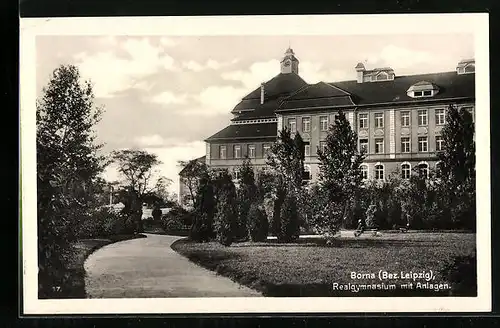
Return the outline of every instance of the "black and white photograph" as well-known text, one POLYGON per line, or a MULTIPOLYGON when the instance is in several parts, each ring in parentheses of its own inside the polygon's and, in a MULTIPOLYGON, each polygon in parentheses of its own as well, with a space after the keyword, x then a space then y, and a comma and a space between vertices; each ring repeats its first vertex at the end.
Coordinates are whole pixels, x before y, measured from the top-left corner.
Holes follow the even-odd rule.
POLYGON ((263 16, 21 19, 21 113, 23 306, 26 314, 145 313, 358 312, 474 312, 491 310, 490 181, 488 15, 481 14, 413 15, 379 15, 263 16))

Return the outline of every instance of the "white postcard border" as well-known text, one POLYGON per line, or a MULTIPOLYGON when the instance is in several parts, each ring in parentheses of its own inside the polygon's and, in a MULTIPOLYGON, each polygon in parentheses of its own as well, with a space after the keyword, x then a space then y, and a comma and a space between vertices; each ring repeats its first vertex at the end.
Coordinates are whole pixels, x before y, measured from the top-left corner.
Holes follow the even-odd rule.
MULTIPOLYGON (((294 16, 155 17, 83 18, 22 18, 20 28, 20 81, 22 204, 23 306, 25 314, 66 314, 211 313, 266 313, 270 312, 291 313, 339 312, 491 312, 491 248, 490 177, 489 70, 489 33, 488 14, 473 14, 324 15, 294 16), (303 298, 195 298, 38 300, 37 293, 36 154, 35 139, 36 61, 35 37, 40 35, 227 35, 326 35, 435 34, 438 30, 439 34, 456 33, 473 33, 475 40, 476 83, 477 226, 478 284, 478 297, 388 297, 376 298, 354 297, 303 298)), ((336 45, 331 46, 334 55, 336 45)))

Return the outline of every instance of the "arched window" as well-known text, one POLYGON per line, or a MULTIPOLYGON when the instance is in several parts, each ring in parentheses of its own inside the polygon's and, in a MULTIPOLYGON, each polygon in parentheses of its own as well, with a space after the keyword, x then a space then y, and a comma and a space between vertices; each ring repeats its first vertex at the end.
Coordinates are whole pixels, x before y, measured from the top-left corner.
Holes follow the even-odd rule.
POLYGON ((465 67, 464 72, 467 73, 471 73, 475 72, 475 64, 469 64, 469 65, 465 67))
POLYGON ((420 162, 418 166, 418 171, 421 177, 428 178, 429 174, 429 165, 425 162, 420 162))
POLYGON ((376 76, 376 80, 388 80, 388 74, 386 72, 382 72, 380 73, 376 76))
POLYGON ((380 180, 384 180, 384 166, 381 164, 377 163, 375 166, 375 179, 380 180))
POLYGON ((411 167, 410 163, 406 162, 403 162, 401 166, 401 175, 402 179, 409 179, 411 175, 411 167))
POLYGON ((368 165, 366 164, 361 164, 360 167, 362 175, 363 180, 367 180, 369 176, 368 169, 368 165))

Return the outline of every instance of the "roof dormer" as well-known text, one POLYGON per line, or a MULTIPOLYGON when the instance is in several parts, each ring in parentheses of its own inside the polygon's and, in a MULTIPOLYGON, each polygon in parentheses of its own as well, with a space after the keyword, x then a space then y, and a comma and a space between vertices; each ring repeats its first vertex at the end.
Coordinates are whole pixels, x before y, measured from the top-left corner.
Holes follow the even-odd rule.
POLYGON ((370 70, 366 70, 365 66, 361 63, 358 63, 355 67, 357 74, 357 83, 369 82, 390 81, 394 80, 395 76, 394 70, 389 67, 377 68, 370 70))
POLYGON ((457 74, 461 75, 462 74, 466 74, 475 73, 475 60, 473 59, 464 59, 466 60, 461 60, 458 64, 456 68, 457 74))
POLYGON ((432 97, 439 93, 439 89, 438 86, 430 82, 425 81, 421 81, 412 85, 407 91, 407 95, 410 97, 415 98, 432 97))

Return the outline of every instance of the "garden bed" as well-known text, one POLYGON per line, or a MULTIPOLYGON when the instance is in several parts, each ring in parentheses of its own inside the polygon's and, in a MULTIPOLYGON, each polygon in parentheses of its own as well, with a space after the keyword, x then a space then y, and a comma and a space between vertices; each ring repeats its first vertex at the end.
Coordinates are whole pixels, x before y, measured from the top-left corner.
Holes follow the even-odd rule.
POLYGON ((228 277, 237 282, 260 291, 266 296, 276 297, 321 296, 473 296, 477 294, 475 286, 458 293, 440 272, 446 264, 452 261, 455 256, 465 256, 474 252, 476 243, 475 233, 421 233, 408 234, 392 233, 370 238, 339 238, 332 241, 331 245, 327 246, 325 240, 318 238, 301 238, 297 243, 281 244, 274 240, 258 243, 244 242, 225 247, 215 242, 203 243, 196 243, 183 239, 173 243, 172 248, 195 263, 228 277), (380 269, 391 273, 433 271, 435 278, 430 284, 448 284, 449 288, 436 291, 432 289, 416 288, 416 282, 412 289, 403 289, 401 285, 410 281, 403 279, 394 279, 380 282, 377 277, 380 269), (383 282, 387 285, 394 284, 398 287, 394 290, 361 290, 355 293, 349 289, 353 284, 370 285, 379 284, 383 282), (375 274, 375 278, 351 279, 351 272, 366 274, 375 274), (333 289, 333 283, 346 286, 347 290, 333 289))

